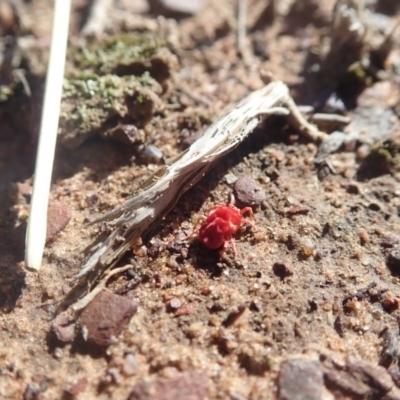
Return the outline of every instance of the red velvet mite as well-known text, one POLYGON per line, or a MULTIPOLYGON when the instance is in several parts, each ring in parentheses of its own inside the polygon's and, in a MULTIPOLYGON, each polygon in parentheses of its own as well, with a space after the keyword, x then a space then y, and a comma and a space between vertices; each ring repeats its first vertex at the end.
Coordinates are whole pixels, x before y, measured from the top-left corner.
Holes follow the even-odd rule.
POLYGON ((216 206, 212 208, 199 230, 199 240, 204 246, 210 249, 215 249, 222 248, 219 256, 223 255, 227 247, 227 242, 231 243, 235 257, 237 254, 236 247, 232 235, 239 230, 243 222, 248 223, 253 226, 255 225, 247 219, 243 219, 243 214, 248 213, 252 219, 253 215, 253 212, 251 208, 247 207, 240 209, 234 206, 234 198, 232 195, 231 203, 227 206, 216 206))

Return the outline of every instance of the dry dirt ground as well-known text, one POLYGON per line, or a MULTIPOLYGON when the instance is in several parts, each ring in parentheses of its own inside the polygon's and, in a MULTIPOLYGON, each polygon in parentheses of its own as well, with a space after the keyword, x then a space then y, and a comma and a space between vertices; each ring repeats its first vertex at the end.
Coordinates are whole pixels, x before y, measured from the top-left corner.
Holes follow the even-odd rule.
MULTIPOLYGON (((342 60, 355 55, 338 53, 327 63, 322 60, 329 49, 334 1, 281 1, 273 9, 272 2, 248 1, 246 46, 239 57, 236 42, 237 21, 234 1, 206 1, 194 15, 178 15, 177 21, 149 14, 146 2, 115 1, 103 31, 98 38, 85 40, 78 34, 88 13, 88 1, 74 0, 60 131, 53 177, 47 244, 40 272, 27 271, 23 263, 24 233, 29 207, 38 125, 49 36, 52 1, 43 0, 0 2, 3 62, 1 70, 0 127, 0 399, 376 399, 400 399, 399 340, 400 302, 400 126, 400 30, 383 60, 364 46, 359 57, 368 58, 368 65, 355 67, 350 77, 340 70, 342 60), (287 83, 297 104, 313 106, 315 111, 342 114, 351 123, 320 126, 329 133, 346 130, 347 139, 321 157, 318 144, 306 141, 281 118, 270 118, 180 199, 176 207, 142 243, 137 243, 117 266, 132 266, 112 278, 100 296, 77 319, 57 318, 58 307, 72 287, 71 278, 78 273, 105 227, 87 224, 88 219, 112 209, 135 193, 153 172, 187 148, 221 114, 222 110, 261 86, 266 72, 287 83), (233 192, 241 206, 252 204, 256 228, 245 225, 235 234, 237 257, 229 248, 224 256, 202 247, 195 235, 182 241, 201 224, 201 218, 214 205, 227 204, 233 192), (18 49, 6 58, 14 36, 18 41, 18 49), (156 45, 140 50, 153 35, 156 45), (108 59, 106 48, 115 51, 108 59)), ((370 18, 386 32, 400 19, 397 1, 369 1, 370 18)))

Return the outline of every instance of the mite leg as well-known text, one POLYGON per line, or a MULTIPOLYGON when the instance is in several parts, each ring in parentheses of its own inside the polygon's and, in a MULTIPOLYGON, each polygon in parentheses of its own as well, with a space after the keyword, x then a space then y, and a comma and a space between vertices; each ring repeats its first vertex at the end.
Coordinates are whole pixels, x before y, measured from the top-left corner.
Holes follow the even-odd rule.
POLYGON ((235 242, 233 238, 232 238, 228 241, 230 242, 224 242, 224 243, 220 252, 220 259, 224 255, 226 250, 228 246, 228 243, 230 243, 233 253, 235 259, 237 255, 237 250, 235 242))

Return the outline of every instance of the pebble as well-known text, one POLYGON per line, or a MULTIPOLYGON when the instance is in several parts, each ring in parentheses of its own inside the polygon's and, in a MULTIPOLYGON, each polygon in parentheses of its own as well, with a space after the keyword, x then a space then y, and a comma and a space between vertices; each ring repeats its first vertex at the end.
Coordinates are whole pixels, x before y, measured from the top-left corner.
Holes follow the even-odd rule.
POLYGON ((86 340, 100 346, 107 346, 112 342, 113 338, 117 337, 128 324, 130 320, 137 310, 138 304, 130 299, 117 295, 103 289, 82 312, 80 320, 80 324, 86 340))
POLYGON ((136 385, 127 400, 165 400, 176 399, 201 400, 208 398, 207 395, 209 384, 208 376, 203 372, 191 372, 193 373, 183 374, 177 377, 166 379, 160 379, 156 380, 151 383, 147 381, 140 383, 136 385))
POLYGON ((300 358, 293 358, 282 362, 278 377, 278 400, 321 400, 323 397, 323 391, 324 387, 323 374, 319 362, 300 358))
POLYGON ((139 366, 137 361, 133 354, 128 353, 130 354, 127 354, 124 360, 124 362, 122 366, 122 372, 127 376, 131 376, 135 374, 138 370, 139 366))
POLYGON ((65 343, 70 342, 74 339, 75 335, 75 325, 74 320, 70 319, 65 313, 60 313, 62 314, 57 315, 52 322, 52 328, 58 340, 65 343))
POLYGON ((51 203, 48 208, 47 221, 47 225, 46 242, 50 241, 59 233, 66 227, 71 218, 71 211, 69 207, 63 204, 59 203, 51 203))
POLYGON ((225 182, 229 185, 231 185, 235 183, 238 179, 238 177, 232 173, 229 173, 224 176, 224 178, 225 182))
POLYGON ((66 391, 70 396, 75 396, 82 392, 86 389, 88 382, 88 381, 87 377, 82 377, 73 383, 66 391))
POLYGON ((306 238, 301 241, 301 250, 300 248, 301 254, 305 257, 309 257, 313 255, 315 251, 315 246, 311 239, 307 238, 306 238))
POLYGON ((239 178, 236 182, 234 186, 234 190, 236 199, 245 206, 252 206, 259 205, 266 200, 266 195, 264 190, 250 177, 250 176, 246 175, 239 178))
POLYGON ((142 145, 138 147, 137 157, 140 161, 141 162, 145 164, 152 164, 150 163, 159 164, 163 161, 163 154, 156 146, 152 145, 142 145))
POLYGON ((25 391, 23 395, 23 400, 34 400, 38 399, 39 395, 39 390, 33 385, 29 383, 26 387, 25 391))
POLYGON ((293 268, 285 264, 276 262, 278 263, 274 263, 273 268, 273 270, 274 274, 281 278, 283 280, 286 278, 291 276, 294 275, 294 271, 293 268))
POLYGON ((171 299, 169 305, 172 310, 175 310, 181 307, 182 303, 181 303, 180 299, 176 298, 172 298, 174 299, 171 299))
POLYGON ((400 275, 400 247, 394 247, 388 254, 387 258, 386 263, 393 275, 400 275))

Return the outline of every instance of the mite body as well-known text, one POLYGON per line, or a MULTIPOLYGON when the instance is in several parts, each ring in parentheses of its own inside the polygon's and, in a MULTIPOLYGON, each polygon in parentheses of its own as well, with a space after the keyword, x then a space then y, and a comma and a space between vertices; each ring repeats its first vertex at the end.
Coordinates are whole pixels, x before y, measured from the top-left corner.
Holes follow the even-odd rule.
POLYGON ((240 209, 234 206, 234 201, 233 196, 231 203, 227 206, 216 206, 212 208, 199 230, 199 241, 206 247, 210 249, 215 249, 222 248, 219 256, 223 255, 227 247, 227 243, 231 243, 235 257, 237 254, 236 247, 232 236, 238 231, 243 223, 248 223, 254 227, 253 223, 247 219, 243 218, 243 214, 248 213, 252 219, 253 215, 253 212, 251 208, 247 207, 240 209))

